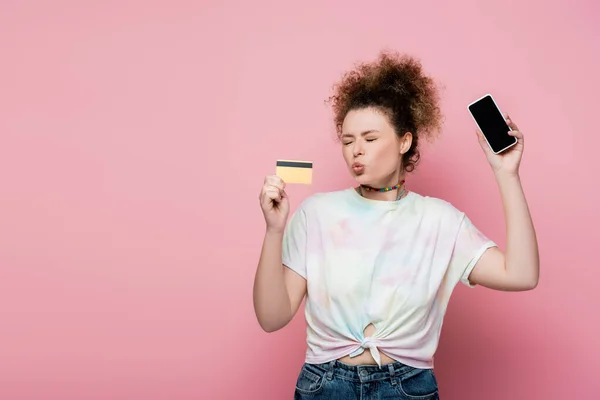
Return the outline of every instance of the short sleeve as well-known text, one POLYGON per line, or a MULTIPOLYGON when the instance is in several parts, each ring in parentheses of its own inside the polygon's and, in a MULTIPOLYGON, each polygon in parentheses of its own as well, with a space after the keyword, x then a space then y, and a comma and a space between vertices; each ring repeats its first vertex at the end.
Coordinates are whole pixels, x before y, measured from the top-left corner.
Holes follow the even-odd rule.
POLYGON ((307 278, 306 269, 306 255, 307 233, 307 221, 306 214, 303 208, 298 208, 292 215, 289 220, 284 233, 282 245, 282 263, 287 267, 291 269, 306 279, 307 278))
POLYGON ((457 235, 449 267, 455 276, 459 275, 462 283, 471 288, 476 287, 467 279, 477 263, 486 250, 497 245, 476 228, 468 217, 463 214, 457 235))

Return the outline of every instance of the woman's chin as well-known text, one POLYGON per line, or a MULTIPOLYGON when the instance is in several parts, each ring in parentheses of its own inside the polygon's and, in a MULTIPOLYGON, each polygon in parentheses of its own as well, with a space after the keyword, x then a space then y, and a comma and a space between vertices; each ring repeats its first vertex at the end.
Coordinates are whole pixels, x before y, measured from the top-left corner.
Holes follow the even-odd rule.
POLYGON ((368 179, 363 175, 355 175, 354 177, 356 182, 360 185, 370 186, 369 179, 368 179))

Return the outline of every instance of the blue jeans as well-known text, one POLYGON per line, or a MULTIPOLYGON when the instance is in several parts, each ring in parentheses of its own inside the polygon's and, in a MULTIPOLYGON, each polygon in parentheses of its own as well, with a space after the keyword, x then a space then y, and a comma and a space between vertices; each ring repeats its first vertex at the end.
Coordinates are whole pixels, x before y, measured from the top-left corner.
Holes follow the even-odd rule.
POLYGON ((325 364, 304 364, 298 377, 294 396, 295 400, 311 399, 316 400, 412 400, 439 400, 437 381, 432 369, 419 369, 397 362, 380 367, 376 365, 350 365, 336 360, 325 364))

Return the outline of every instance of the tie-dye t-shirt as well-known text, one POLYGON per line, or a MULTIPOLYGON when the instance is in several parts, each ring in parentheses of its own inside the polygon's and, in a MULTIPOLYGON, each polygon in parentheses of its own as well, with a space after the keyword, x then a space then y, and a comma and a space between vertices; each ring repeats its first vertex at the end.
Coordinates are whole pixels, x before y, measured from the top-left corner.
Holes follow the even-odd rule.
POLYGON ((305 316, 307 324, 307 342, 306 363, 323 363, 349 355, 355 356, 367 350, 380 365, 380 351, 393 359, 417 368, 432 368, 443 320, 452 291, 460 281, 471 288, 468 276, 482 254, 495 244, 481 233, 464 214, 446 201, 412 192, 399 201, 381 201, 364 198, 353 188, 316 194, 304 200, 291 216, 284 234, 282 253, 283 264, 308 280, 305 307, 305 316), (369 337, 364 336, 364 329, 372 323, 376 331, 369 337))

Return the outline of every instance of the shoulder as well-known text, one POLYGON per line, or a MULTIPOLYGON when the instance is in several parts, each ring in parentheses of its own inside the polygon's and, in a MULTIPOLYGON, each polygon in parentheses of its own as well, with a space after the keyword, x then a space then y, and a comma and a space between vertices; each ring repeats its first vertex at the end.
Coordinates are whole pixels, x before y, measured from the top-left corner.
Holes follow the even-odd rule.
POLYGON ((338 207, 349 199, 350 195, 349 191, 354 189, 344 189, 325 192, 317 192, 304 199, 298 206, 298 210, 308 214, 325 211, 333 207, 338 207))
POLYGON ((440 219, 449 219, 457 221, 461 221, 464 217, 465 213, 450 202, 440 198, 422 195, 414 192, 412 192, 414 208, 425 216, 440 219))
POLYGON ((291 213, 288 223, 288 230, 301 229, 305 230, 310 225, 315 225, 309 222, 328 220, 331 215, 335 213, 336 208, 336 204, 340 204, 344 197, 344 190, 339 191, 323 192, 315 193, 301 200, 298 205, 291 213))

